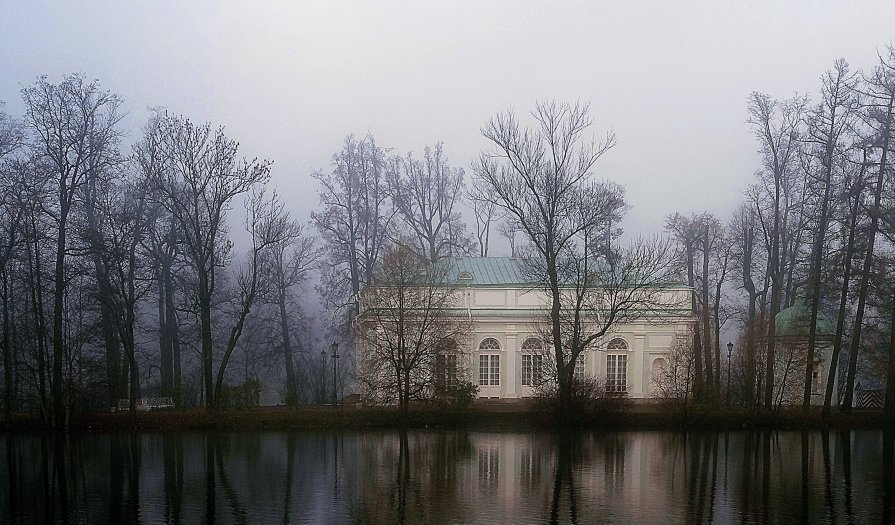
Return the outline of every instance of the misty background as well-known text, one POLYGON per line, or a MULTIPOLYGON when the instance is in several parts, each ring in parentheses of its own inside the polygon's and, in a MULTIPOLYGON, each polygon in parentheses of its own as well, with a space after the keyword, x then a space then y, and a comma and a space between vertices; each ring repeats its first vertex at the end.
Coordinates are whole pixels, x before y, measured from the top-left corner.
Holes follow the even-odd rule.
MULTIPOLYGON (((125 148, 138 139, 150 107, 161 106, 196 121, 226 126, 227 135, 240 141, 240 154, 273 159, 272 182, 296 217, 306 220, 319 202, 311 172, 326 169, 346 134, 374 134, 379 144, 403 155, 442 140, 450 164, 465 168, 487 145, 479 130, 494 113, 510 108, 524 115, 538 99, 590 101, 595 131, 616 130, 619 144, 596 165, 596 175, 625 185, 630 209, 623 224, 627 234, 660 232, 667 215, 679 210, 729 212, 759 166, 757 147, 746 125, 746 97, 754 90, 781 97, 816 90, 818 77, 839 57, 847 58, 855 70, 875 64, 875 50, 890 42, 895 11, 893 2, 759 2, 713 4, 698 2, 488 2, 417 3, 413 2, 24 2, 4 0, 0 5, 0 99, 11 116, 23 113, 20 89, 43 73, 56 82, 65 74, 79 71, 125 99, 125 148)), ((505 251, 497 235, 495 254, 505 251)), ((231 229, 238 240, 242 227, 231 229)))
MULTIPOLYGON (((239 142, 239 156, 273 161, 268 187, 276 189, 284 208, 312 234, 311 213, 321 210, 319 181, 332 171, 332 157, 342 149, 346 136, 372 137, 388 157, 421 156, 425 146, 443 145, 445 165, 465 169, 468 186, 476 157, 494 147, 481 132, 492 116, 508 109, 530 123, 528 112, 540 100, 586 104, 595 124, 586 133, 614 133, 618 144, 596 163, 592 175, 622 185, 629 208, 621 224, 627 237, 670 232, 693 250, 692 231, 705 229, 705 253, 733 245, 730 237, 719 236, 716 245, 707 239, 711 216, 727 218, 737 209, 748 186, 768 175, 768 160, 755 133, 756 105, 766 93, 770 107, 799 94, 816 101, 822 75, 839 57, 849 60, 851 71, 872 71, 891 42, 892 4, 831 5, 758 3, 718 6, 698 3, 632 4, 499 2, 486 4, 334 3, 90 3, 8 2, 0 5, 0 110, 16 119, 27 111, 21 90, 76 74, 123 98, 120 150, 126 152, 143 137, 143 126, 160 112, 172 116, 168 132, 180 125, 177 117, 224 127, 226 136, 239 142)), ((320 371, 327 368, 322 350, 338 339, 320 328, 344 329, 318 297, 331 283, 318 275, 294 286, 307 315, 305 356, 320 356, 320 371)), ((233 254, 240 258, 249 246, 241 205, 248 195, 240 195, 229 205, 227 238, 234 240, 233 254)), ((792 305, 805 270, 792 258, 782 306, 792 305)), ((715 338, 720 363, 720 342, 736 338, 739 327, 724 321, 715 338)), ((510 255, 508 243, 492 229, 490 255, 510 255)), ((807 250, 801 222, 792 235, 793 255, 807 250)), ((469 201, 462 198, 468 234, 474 223, 469 201)), ((243 358, 246 379, 252 360, 250 335, 243 358)), ((724 259, 716 295, 724 291, 728 259, 724 259)), ((341 273, 340 261, 329 261, 329 273, 341 273)), ((768 206, 767 196, 757 196, 756 209, 768 206)), ((813 213, 800 202, 802 218, 813 213)), ((256 327, 254 337, 264 338, 265 331, 256 327)), ((793 110, 793 122, 807 123, 793 110)), ((778 122, 773 109, 767 122, 778 122)))

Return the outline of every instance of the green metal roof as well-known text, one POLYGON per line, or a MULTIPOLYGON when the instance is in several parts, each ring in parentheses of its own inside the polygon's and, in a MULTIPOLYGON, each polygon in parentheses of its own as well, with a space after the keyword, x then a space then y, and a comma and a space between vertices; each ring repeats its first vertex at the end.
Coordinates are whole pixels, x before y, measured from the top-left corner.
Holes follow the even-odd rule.
POLYGON ((450 262, 450 268, 447 281, 462 284, 467 283, 475 285, 489 285, 493 286, 508 285, 519 285, 530 284, 525 275, 522 259, 509 257, 451 257, 450 262), (464 278, 466 274, 470 275, 472 279, 464 278))
MULTIPOLYGON (((461 256, 459 257, 450 257, 443 260, 449 267, 447 278, 447 282, 463 285, 467 284, 479 286, 530 286, 534 283, 526 276, 525 259, 512 257, 483 257, 461 256), (470 280, 467 276, 471 276, 470 280)), ((687 286, 677 282, 670 282, 666 285, 671 288, 682 288, 687 286)))
MULTIPOLYGON (((805 301, 804 296, 800 290, 793 305, 780 311, 775 318, 776 337, 807 337, 809 333, 809 328, 811 312, 805 301)), ((818 312, 816 324, 816 335, 822 337, 830 336, 834 334, 833 326, 822 312, 818 312)))

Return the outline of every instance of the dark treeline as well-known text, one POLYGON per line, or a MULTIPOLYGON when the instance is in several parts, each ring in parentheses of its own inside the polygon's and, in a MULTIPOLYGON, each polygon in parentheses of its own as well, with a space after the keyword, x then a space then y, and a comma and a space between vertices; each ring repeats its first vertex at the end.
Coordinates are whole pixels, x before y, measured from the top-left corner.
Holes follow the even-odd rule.
MULTIPOLYGON (((219 129, 156 109, 131 151, 121 151, 121 98, 81 76, 72 75, 55 84, 43 77, 21 91, 26 113, 20 120, 2 114, 0 181, 3 234, 0 266, 5 412, 26 411, 40 414, 49 425, 64 426, 79 411, 119 406, 119 399, 129 400, 131 410, 142 396, 172 397, 179 406, 203 405, 211 409, 247 403, 259 396, 259 377, 299 346, 304 334, 291 339, 281 328, 303 327, 293 296, 317 258, 313 241, 286 210, 275 192, 265 188, 271 170, 269 161, 241 158, 238 144, 219 129), (228 237, 233 208, 242 203, 249 248, 240 254, 228 237), (275 313, 292 317, 286 322, 275 313)), ((292 377, 283 390, 295 391, 297 380, 292 377)))
POLYGON ((463 170, 449 165, 440 143, 425 150, 422 156, 388 154, 370 136, 359 140, 349 136, 333 158, 331 170, 313 174, 320 184, 320 206, 307 227, 293 218, 269 183, 271 161, 244 158, 238 143, 219 128, 159 109, 152 110, 137 142, 126 152, 122 146, 122 98, 81 75, 70 75, 56 83, 43 76, 20 91, 26 112, 19 118, 0 111, 0 283, 2 304, 3 408, 6 418, 19 411, 41 416, 48 426, 63 427, 80 412, 135 404, 147 397, 171 398, 178 407, 203 406, 210 410, 258 404, 263 389, 272 390, 287 404, 328 401, 343 393, 353 353, 349 333, 360 290, 370 281, 387 245, 400 238, 420 248, 429 260, 475 250, 459 211, 464 200, 463 170), (317 276, 325 313, 313 316, 302 293, 310 276, 317 276), (230 240, 230 229, 242 224, 249 246, 238 246, 230 240), (342 366, 332 361, 341 349, 342 366))
POLYGON ((709 214, 675 214, 667 218, 666 229, 677 242, 683 278, 695 290, 691 307, 698 320, 692 334, 692 347, 674 352, 667 389, 689 399, 776 410, 783 405, 800 405, 808 411, 813 396, 822 398, 824 414, 838 402, 844 411, 851 411, 857 377, 885 385, 885 411, 895 414, 895 282, 892 277, 895 230, 893 174, 893 103, 895 99, 895 50, 889 46, 880 56, 877 65, 868 71, 852 71, 845 60, 838 60, 821 76, 816 95, 777 99, 757 91, 748 97, 748 125, 757 141, 761 164, 739 207, 726 219, 709 214), (801 315, 795 317, 797 326, 784 335, 777 333, 777 314, 794 304, 801 315), (726 323, 740 331, 730 358, 721 331, 726 323), (827 379, 826 392, 817 392, 822 373, 827 379), (841 388, 833 391, 836 378, 841 388), (793 330, 800 336, 793 342, 793 330))
MULTIPOLYGON (((154 109, 135 144, 127 151, 122 147, 121 98, 82 76, 72 74, 56 84, 43 76, 20 91, 26 112, 19 117, 0 112, 0 291, 4 413, 30 412, 59 428, 80 411, 102 409, 152 396, 171 397, 178 407, 204 406, 211 410, 257 403, 263 389, 275 390, 287 405, 331 400, 346 393, 354 360, 353 333, 361 293, 375 278, 387 253, 398 244, 431 263, 452 255, 487 256, 497 232, 512 255, 541 254, 544 261, 544 288, 560 300, 558 262, 569 253, 584 261, 602 257, 614 266, 627 258, 613 244, 624 209, 623 188, 606 183, 583 185, 594 161, 615 142, 614 136, 572 170, 562 161, 541 181, 537 166, 514 161, 515 140, 537 153, 545 142, 519 128, 512 114, 500 114, 483 131, 496 148, 472 165, 477 179, 467 186, 463 169, 450 163, 440 142, 418 154, 394 154, 370 137, 347 137, 328 168, 314 173, 321 201, 307 226, 293 218, 269 183, 271 162, 245 158, 237 143, 220 128, 154 109), (605 217, 584 212, 599 198, 574 198, 581 220, 565 226, 523 204, 528 193, 553 180, 557 195, 619 196, 605 217), (314 281, 324 310, 309 308, 303 289, 314 281), (247 246, 237 246, 229 238, 234 225, 245 226, 247 246), (552 244, 554 233, 570 240, 568 246, 552 244)), ((895 50, 888 48, 872 70, 855 72, 841 59, 821 77, 816 96, 779 99, 757 92, 747 97, 748 125, 757 139, 761 162, 741 204, 728 219, 705 213, 677 213, 667 218, 666 232, 677 248, 677 276, 695 290, 689 306, 698 322, 672 355, 665 393, 691 400, 770 408, 788 404, 809 405, 818 373, 829 375, 824 410, 840 401, 849 411, 859 376, 886 383, 886 410, 895 413, 895 282, 892 277, 895 230, 892 154, 895 50), (780 342, 774 320, 779 312, 798 303, 806 308, 805 345, 780 342), (729 362, 721 331, 741 329, 729 362), (816 334, 821 317, 831 321, 833 334, 816 334), (832 358, 822 363, 820 345, 832 346, 832 358), (838 374, 840 391, 831 388, 838 374)), ((589 123, 586 106, 538 105, 543 136, 560 136, 569 120, 568 152, 589 123)), ((557 319, 549 343, 555 346, 559 382, 573 374, 575 357, 592 341, 582 336, 567 357, 557 319)), ((574 268, 574 276, 590 278, 593 270, 574 268)), ((605 282, 588 283, 583 289, 605 289, 605 282)))

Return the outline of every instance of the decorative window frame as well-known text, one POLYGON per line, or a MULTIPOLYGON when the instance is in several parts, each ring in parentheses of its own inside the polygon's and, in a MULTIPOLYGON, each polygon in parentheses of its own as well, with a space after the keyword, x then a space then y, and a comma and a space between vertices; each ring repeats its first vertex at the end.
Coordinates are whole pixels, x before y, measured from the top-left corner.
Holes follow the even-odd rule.
POLYGON ((607 353, 627 353, 632 351, 632 347, 628 340, 624 337, 619 335, 614 335, 609 339, 605 345, 601 345, 600 349, 607 353), (618 341, 624 342, 624 348, 617 347, 613 348, 609 346, 618 341))

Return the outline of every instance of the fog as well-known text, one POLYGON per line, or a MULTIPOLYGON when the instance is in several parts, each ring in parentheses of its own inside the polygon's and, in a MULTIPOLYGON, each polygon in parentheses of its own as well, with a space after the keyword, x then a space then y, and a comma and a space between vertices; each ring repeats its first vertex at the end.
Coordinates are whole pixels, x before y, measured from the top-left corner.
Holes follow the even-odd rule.
POLYGON ((246 155, 274 159, 273 180, 295 215, 306 219, 318 202, 310 172, 326 168, 345 135, 373 133, 379 143, 403 154, 442 140, 452 164, 467 167, 486 145, 479 130, 492 114, 510 108, 525 114, 538 99, 590 101, 595 133, 613 129, 619 145, 598 163, 596 174, 627 186, 630 208, 625 225, 628 232, 651 233, 661 229, 665 216, 675 211, 711 211, 724 215, 736 202, 758 166, 757 147, 746 126, 746 96, 755 89, 780 97, 816 91, 820 74, 842 56, 856 69, 874 65, 876 50, 891 41, 895 4, 888 2, 810 3, 749 2, 736 5, 699 3, 533 2, 356 3, 333 2, 7 2, 0 5, 0 96, 9 114, 20 115, 23 107, 18 91, 43 73, 56 82, 66 73, 81 72, 126 98, 128 141, 137 140, 149 107, 162 106, 195 120, 224 125, 246 155))

